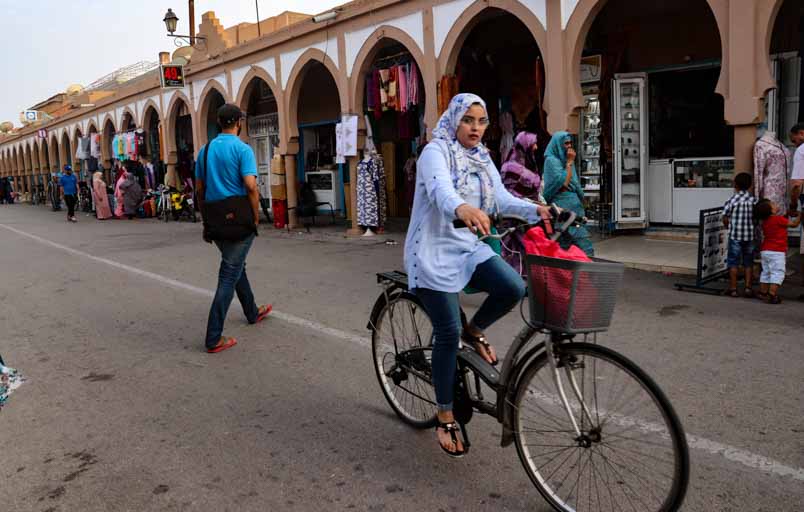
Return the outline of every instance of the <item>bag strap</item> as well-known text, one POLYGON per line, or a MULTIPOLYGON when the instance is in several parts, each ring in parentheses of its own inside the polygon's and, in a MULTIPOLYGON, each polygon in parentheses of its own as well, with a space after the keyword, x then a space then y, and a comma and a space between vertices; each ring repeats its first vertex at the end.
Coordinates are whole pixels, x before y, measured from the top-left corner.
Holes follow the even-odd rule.
MULTIPOLYGON (((208 167, 207 162, 208 164, 209 142, 204 148, 203 164, 204 172, 204 176, 207 177, 208 171, 208 167)), ((208 183, 208 179, 207 179, 205 184, 204 191, 204 195, 205 195, 204 199, 206 202, 206 192, 207 190, 206 183, 208 183)))

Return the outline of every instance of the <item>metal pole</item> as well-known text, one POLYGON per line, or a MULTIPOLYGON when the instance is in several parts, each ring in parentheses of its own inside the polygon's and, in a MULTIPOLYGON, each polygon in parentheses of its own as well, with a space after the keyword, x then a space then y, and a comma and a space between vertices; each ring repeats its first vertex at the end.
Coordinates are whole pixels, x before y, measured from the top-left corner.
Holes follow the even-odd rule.
POLYGON ((258 37, 261 37, 260 16, 259 13, 259 0, 255 0, 256 11, 257 19, 258 37))
POLYGON ((188 0, 189 19, 191 44, 194 44, 195 34, 196 34, 195 21, 194 4, 194 0, 188 0))

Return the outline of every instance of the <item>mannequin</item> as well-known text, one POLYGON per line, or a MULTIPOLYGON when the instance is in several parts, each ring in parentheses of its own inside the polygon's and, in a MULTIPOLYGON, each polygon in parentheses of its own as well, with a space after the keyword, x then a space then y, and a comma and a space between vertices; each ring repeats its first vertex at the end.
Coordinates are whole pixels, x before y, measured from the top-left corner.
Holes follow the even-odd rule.
POLYGON ((365 227, 366 231, 363 236, 372 236, 377 232, 382 232, 385 218, 386 190, 386 184, 383 160, 374 148, 373 144, 367 144, 367 148, 357 168, 357 224, 365 227))
POLYGON ((788 150, 777 138, 775 132, 767 131, 756 143, 754 147, 754 195, 758 198, 765 198, 770 200, 778 206, 780 215, 786 214, 787 206, 787 188, 790 170, 789 161, 790 156, 788 150))

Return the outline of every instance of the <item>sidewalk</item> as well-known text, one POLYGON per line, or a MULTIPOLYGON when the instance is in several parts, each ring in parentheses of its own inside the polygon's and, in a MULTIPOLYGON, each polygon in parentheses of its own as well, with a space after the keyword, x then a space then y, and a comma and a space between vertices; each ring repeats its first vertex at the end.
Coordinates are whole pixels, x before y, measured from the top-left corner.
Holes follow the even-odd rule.
POLYGON ((681 275, 696 275, 698 251, 698 241, 666 240, 655 239, 643 236, 625 235, 594 242, 596 257, 604 259, 623 263, 626 267, 641 270, 676 274, 681 275))

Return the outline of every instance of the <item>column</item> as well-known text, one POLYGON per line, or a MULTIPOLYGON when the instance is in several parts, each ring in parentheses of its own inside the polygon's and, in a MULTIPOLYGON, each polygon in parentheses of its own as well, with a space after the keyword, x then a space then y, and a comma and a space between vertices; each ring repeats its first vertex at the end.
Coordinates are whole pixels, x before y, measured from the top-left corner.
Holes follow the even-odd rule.
POLYGON ((296 154, 289 154, 284 156, 285 160, 285 166, 287 190, 288 222, 288 228, 295 228, 298 224, 298 216, 295 209, 298 204, 297 179, 296 154))

